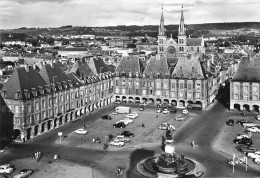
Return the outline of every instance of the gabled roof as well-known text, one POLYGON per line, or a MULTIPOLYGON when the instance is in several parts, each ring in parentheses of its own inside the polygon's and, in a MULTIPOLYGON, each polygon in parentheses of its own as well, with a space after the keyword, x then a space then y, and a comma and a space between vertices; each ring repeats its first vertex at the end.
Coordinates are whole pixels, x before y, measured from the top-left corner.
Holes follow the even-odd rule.
POLYGON ((187 78, 185 79, 194 78, 198 78, 202 79, 206 78, 204 71, 203 73, 202 67, 198 58, 193 55, 188 55, 190 56, 187 56, 179 58, 175 68, 172 74, 173 77, 176 78, 187 78))
POLYGON ((62 83, 62 81, 68 81, 69 79, 67 75, 63 73, 61 69, 60 70, 60 65, 55 63, 51 63, 53 64, 47 64, 43 66, 39 73, 43 79, 46 83, 48 85, 55 83, 56 84, 57 82, 62 83))
POLYGON ((202 40, 202 38, 187 38, 187 42, 186 40, 187 46, 201 46, 202 40))
POLYGON ((151 56, 151 57, 147 62, 146 69, 145 67, 144 73, 148 75, 152 74, 155 75, 159 74, 164 75, 169 75, 169 67, 166 57, 163 55, 159 55, 155 56, 151 56))
POLYGON ((106 65, 102 59, 101 58, 95 59, 96 58, 91 58, 89 61, 88 65, 92 71, 95 75, 98 74, 102 73, 107 72, 109 71, 106 66, 106 65))
POLYGON ((116 71, 122 73, 122 72, 129 73, 129 72, 134 73, 142 73, 144 69, 144 67, 142 63, 139 58, 139 56, 135 55, 131 55, 129 56, 123 56, 118 66, 117 65, 116 71))
POLYGON ((84 78, 89 77, 93 75, 94 75, 94 74, 91 69, 87 63, 83 63, 79 61, 76 61, 71 67, 68 71, 68 73, 72 73, 73 72, 77 74, 78 76, 79 77, 84 78))
POLYGON ((240 62, 236 72, 235 73, 233 78, 232 81, 239 81, 256 82, 260 82, 260 58, 258 57, 244 57, 240 62))
POLYGON ((32 88, 44 87, 46 84, 41 76, 31 67, 30 67, 27 72, 26 69, 23 67, 18 67, 13 73, 7 82, 6 82, 1 91, 4 92, 2 91, 6 90, 6 97, 4 98, 11 99, 15 99, 15 96, 18 90, 20 92, 19 97, 16 97, 16 99, 21 99, 21 100, 25 99, 24 90, 28 90, 28 92, 32 92, 32 88))

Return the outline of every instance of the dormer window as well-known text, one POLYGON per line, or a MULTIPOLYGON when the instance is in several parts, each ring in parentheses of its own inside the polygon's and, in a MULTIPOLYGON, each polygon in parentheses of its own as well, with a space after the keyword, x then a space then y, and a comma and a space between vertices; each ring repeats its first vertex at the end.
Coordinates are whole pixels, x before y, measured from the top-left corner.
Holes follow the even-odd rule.
POLYGON ((36 88, 32 88, 32 92, 34 96, 37 96, 37 92, 36 88))
POLYGON ((29 94, 28 90, 24 89, 24 94, 26 99, 29 99, 30 97, 30 92, 29 94))
POLYGON ((16 90, 18 91, 16 92, 14 97, 15 99, 19 99, 20 97, 20 90, 16 90))
POLYGON ((39 88, 39 91, 42 96, 44 93, 44 91, 42 87, 41 86, 37 87, 39 88))
POLYGON ((58 89, 61 90, 62 90, 62 86, 60 82, 57 82, 58 89))

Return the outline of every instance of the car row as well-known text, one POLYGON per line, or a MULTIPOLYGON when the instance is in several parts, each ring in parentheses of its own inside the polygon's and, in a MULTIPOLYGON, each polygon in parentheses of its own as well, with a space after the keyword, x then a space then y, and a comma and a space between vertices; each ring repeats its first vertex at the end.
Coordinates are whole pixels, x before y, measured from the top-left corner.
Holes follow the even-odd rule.
POLYGON ((167 123, 163 123, 159 125, 158 129, 163 130, 175 130, 175 127, 172 125, 167 123))
POLYGON ((125 130, 126 131, 123 131, 118 135, 116 137, 113 141, 110 142, 110 145, 113 146, 117 146, 121 147, 125 145, 125 143, 130 142, 130 138, 134 137, 134 134, 130 132, 125 130))

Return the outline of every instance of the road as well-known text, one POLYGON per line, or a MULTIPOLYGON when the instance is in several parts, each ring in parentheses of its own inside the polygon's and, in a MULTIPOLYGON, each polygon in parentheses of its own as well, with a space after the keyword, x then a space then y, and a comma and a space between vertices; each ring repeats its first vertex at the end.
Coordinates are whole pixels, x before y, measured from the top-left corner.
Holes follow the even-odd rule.
MULTIPOLYGON (((161 152, 161 150, 159 146, 141 148, 129 150, 115 151, 107 152, 59 145, 55 144, 58 132, 63 132, 63 135, 68 134, 78 128, 83 126, 83 124, 87 124, 95 121, 98 117, 107 113, 111 113, 113 106, 110 106, 97 113, 95 113, 87 117, 81 119, 75 122, 71 123, 49 133, 36 138, 31 142, 23 144, 15 143, 11 145, 7 152, 0 155, 0 164, 19 158, 24 157, 37 150, 43 152, 44 156, 51 159, 54 154, 60 154, 62 159, 63 159, 91 167, 102 172, 104 176, 110 178, 115 176, 118 165, 123 165, 123 170, 125 170, 125 177, 134 178, 144 178, 140 174, 136 172, 135 166, 142 159, 153 156, 161 152)), ((227 165, 225 157, 211 148, 211 144, 225 122, 225 118, 233 114, 226 110, 222 104, 217 102, 211 110, 207 111, 203 111, 200 117, 192 120, 190 123, 185 126, 175 135, 176 143, 176 151, 194 159, 204 165, 206 169, 206 177, 254 177, 260 175, 260 172, 255 170, 250 169, 246 172, 244 166, 235 166, 235 174, 232 173, 232 166, 227 165), (191 149, 190 143, 193 139, 199 146, 199 148, 195 150, 191 149)))

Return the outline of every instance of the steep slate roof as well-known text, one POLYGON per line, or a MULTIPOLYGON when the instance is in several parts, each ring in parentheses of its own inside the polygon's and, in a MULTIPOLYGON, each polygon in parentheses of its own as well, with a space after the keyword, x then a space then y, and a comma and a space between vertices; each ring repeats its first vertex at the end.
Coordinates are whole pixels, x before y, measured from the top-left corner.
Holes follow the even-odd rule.
POLYGON ((147 61, 147 65, 144 71, 145 74, 150 75, 150 74, 157 75, 158 73, 162 75, 169 75, 169 67, 166 57, 163 55, 159 55, 155 56, 151 56, 151 58, 147 61))
POLYGON ((76 61, 71 67, 68 71, 68 73, 72 73, 72 72, 76 73, 79 77, 84 77, 82 78, 88 77, 94 75, 94 74, 91 69, 87 63, 83 63, 79 61, 76 61))
POLYGON ((172 75, 175 79, 175 77, 180 78, 198 78, 202 79, 206 78, 204 71, 203 73, 202 67, 198 58, 197 59, 194 55, 190 55, 186 57, 180 57, 172 74, 172 75))
POLYGON ((25 100, 24 89, 28 90, 30 93, 32 88, 44 87, 46 84, 41 76, 31 67, 30 67, 28 71, 23 67, 18 67, 13 73, 7 82, 3 87, 1 91, 4 92, 2 91, 6 90, 6 97, 4 98, 10 99, 14 99, 16 94, 19 89, 20 92, 19 99, 23 100, 24 98, 25 100))
POLYGON ((201 38, 187 38, 187 42, 186 40, 187 44, 187 46, 201 46, 202 40, 201 38))
POLYGON ((235 73, 233 78, 232 81, 239 81, 256 82, 260 82, 260 58, 258 57, 249 57, 251 58, 246 57, 241 60, 237 70, 235 73))
POLYGON ((91 60, 90 58, 88 65, 94 74, 97 74, 107 72, 109 71, 106 66, 106 65, 102 59, 100 58, 97 59, 93 58, 91 60))
POLYGON ((48 85, 53 84, 53 81, 54 80, 55 85, 58 82, 66 81, 70 80, 66 74, 64 74, 60 68, 60 65, 55 63, 51 64, 47 64, 43 66, 39 73, 43 79, 46 83, 48 85), (53 77, 55 78, 53 79, 53 78, 53 77), (57 77, 55 77, 54 76, 55 76, 57 77))
POLYGON ((116 69, 116 71, 121 72, 130 73, 128 72, 135 73, 142 73, 144 69, 144 67, 142 63, 139 58, 139 56, 133 55, 129 56, 123 56, 119 64, 116 69))

